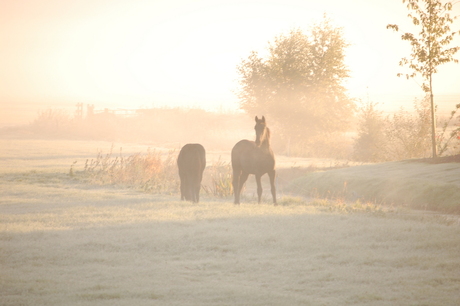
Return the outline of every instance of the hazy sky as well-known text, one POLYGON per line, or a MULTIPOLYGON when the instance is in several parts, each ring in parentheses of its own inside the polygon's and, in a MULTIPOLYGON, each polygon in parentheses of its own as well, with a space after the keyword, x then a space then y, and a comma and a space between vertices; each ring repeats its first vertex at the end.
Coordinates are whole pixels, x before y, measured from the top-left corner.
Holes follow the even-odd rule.
MULTIPOLYGON (((350 95, 378 100, 384 95, 420 95, 420 88, 416 81, 395 77, 403 69, 397 66, 401 57, 409 55, 408 43, 400 41, 400 34, 385 29, 388 23, 396 23, 409 29, 407 10, 401 0, 251 0, 201 0, 195 1, 173 0, 39 0, 0 0, 0 100, 3 105, 17 101, 40 103, 45 101, 93 103, 99 105, 118 107, 184 106, 217 109, 237 109, 237 99, 234 92, 237 88, 236 66, 254 50, 263 52, 274 37, 296 27, 306 30, 326 12, 336 25, 344 28, 345 37, 351 45, 348 50, 347 61, 352 76, 348 83, 350 95)), ((452 63, 442 67, 435 79, 436 94, 460 94, 460 65, 452 63)), ((460 3, 454 9, 460 16, 460 3)), ((460 28, 460 20, 455 23, 455 28, 460 28)))

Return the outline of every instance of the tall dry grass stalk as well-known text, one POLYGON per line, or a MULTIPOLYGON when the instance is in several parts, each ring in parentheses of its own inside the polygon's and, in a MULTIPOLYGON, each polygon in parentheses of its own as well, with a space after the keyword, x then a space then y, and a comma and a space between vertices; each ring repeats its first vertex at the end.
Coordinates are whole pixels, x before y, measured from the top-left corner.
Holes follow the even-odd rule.
POLYGON ((211 166, 206 169, 210 177, 209 181, 209 185, 203 184, 202 187, 207 194, 215 197, 224 198, 232 196, 233 192, 232 183, 232 178, 231 165, 227 162, 223 162, 220 159, 211 166))
POLYGON ((141 189, 148 192, 163 193, 170 193, 177 192, 178 186, 177 170, 174 151, 169 151, 166 155, 156 150, 148 150, 146 154, 137 153, 127 157, 123 156, 121 147, 119 155, 115 155, 112 147, 109 153, 105 154, 99 152, 96 158, 86 161, 83 173, 88 178, 91 183, 105 185, 109 184, 129 186, 141 189))
MULTIPOLYGON (((95 159, 86 159, 84 169, 81 173, 84 179, 92 184, 103 185, 117 185, 135 188, 148 192, 157 193, 176 194, 179 190, 179 180, 176 160, 177 156, 175 151, 171 150, 166 153, 162 153, 157 150, 148 150, 146 154, 142 154, 138 153, 125 157, 122 152, 122 147, 118 154, 114 154, 113 145, 108 154, 104 154, 100 151, 95 159)), ((205 178, 202 184, 202 188, 206 194, 213 197, 222 198, 230 197, 233 193, 231 167, 230 163, 219 160, 207 167, 204 173, 205 178)), ((71 166, 69 172, 69 176, 76 177, 78 173, 75 169, 75 161, 71 166)))

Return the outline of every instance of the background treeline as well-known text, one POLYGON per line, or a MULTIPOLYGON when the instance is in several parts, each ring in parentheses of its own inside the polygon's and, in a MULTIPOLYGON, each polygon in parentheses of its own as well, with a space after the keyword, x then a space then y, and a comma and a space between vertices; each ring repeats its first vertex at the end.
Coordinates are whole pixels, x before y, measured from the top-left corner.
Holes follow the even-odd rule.
MULTIPOLYGON (((155 109, 141 109, 129 115, 117 115, 109 111, 90 115, 79 116, 59 109, 49 109, 38 113, 34 121, 28 125, 0 130, 3 137, 59 138, 64 139, 122 141, 129 142, 139 142, 169 148, 178 148, 187 142, 200 142, 210 150, 230 150, 235 143, 241 139, 254 139, 254 117, 246 113, 220 113, 208 112, 200 109, 158 108, 155 109)), ((377 103, 368 102, 359 107, 353 118, 351 126, 345 131, 328 134, 323 137, 291 139, 282 136, 276 123, 268 117, 268 124, 272 131, 272 145, 276 154, 304 157, 322 157, 353 160, 365 162, 376 162, 430 157, 430 119, 428 99, 415 101, 410 111, 403 108, 394 113, 386 114, 380 110, 377 103)), ((450 117, 438 119, 438 151, 440 155, 452 155, 460 153, 459 124, 459 117, 456 111, 452 111, 450 117)))
POLYGON ((242 138, 254 138, 253 119, 242 113, 219 113, 209 112, 199 109, 161 108, 140 109, 128 114, 117 114, 111 110, 92 113, 85 111, 83 115, 76 112, 72 112, 59 109, 49 109, 39 112, 34 120, 28 125, 0 129, 0 134, 5 137, 57 138, 64 139, 119 141, 126 142, 140 142, 170 148, 176 148, 188 142, 200 142, 216 150, 228 150, 234 143, 242 138))

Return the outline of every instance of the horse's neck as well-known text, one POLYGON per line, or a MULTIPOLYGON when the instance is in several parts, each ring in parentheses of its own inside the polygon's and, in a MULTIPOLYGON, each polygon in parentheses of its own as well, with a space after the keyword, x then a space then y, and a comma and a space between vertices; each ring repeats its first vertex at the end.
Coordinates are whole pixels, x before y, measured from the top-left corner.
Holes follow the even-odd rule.
POLYGON ((260 144, 259 147, 264 151, 270 151, 270 131, 267 127, 267 134, 266 136, 260 144))
POLYGON ((270 143, 269 139, 265 139, 264 141, 260 143, 259 147, 262 149, 266 149, 270 148, 270 143))

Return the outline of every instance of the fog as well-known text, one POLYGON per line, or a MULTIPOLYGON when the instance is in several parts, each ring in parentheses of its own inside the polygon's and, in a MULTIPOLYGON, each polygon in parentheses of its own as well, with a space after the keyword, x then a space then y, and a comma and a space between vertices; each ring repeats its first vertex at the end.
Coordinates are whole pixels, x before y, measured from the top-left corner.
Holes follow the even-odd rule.
POLYGON ((141 109, 100 109, 93 105, 83 104, 70 106, 64 104, 63 108, 49 108, 33 112, 28 109, 30 105, 24 103, 21 107, 14 107, 5 111, 2 115, 3 126, 0 130, 0 135, 9 138, 62 139, 79 140, 97 140, 127 142, 137 142, 159 147, 176 149, 187 143, 201 143, 207 148, 217 150, 230 150, 231 146, 242 138, 254 139, 254 117, 241 113, 218 113, 205 111, 201 109, 169 108, 141 109))
MULTIPOLYGON (((389 23, 408 25, 407 11, 402 1, 324 0, 229 1, 225 0, 121 1, 0 0, 0 272, 0 305, 374 305, 457 305, 459 300, 460 232, 458 217, 441 215, 457 210, 458 164, 434 165, 399 163, 352 167, 359 163, 336 159, 351 153, 354 128, 328 138, 335 151, 326 152, 335 159, 295 157, 294 147, 269 115, 241 113, 236 95, 237 65, 254 50, 263 52, 269 40, 295 27, 305 29, 327 12, 343 30, 351 45, 346 60, 351 76, 346 85, 352 99, 378 103, 387 115, 403 107, 411 108, 415 98, 422 98, 419 80, 397 79, 399 60, 408 54, 407 43, 384 27, 389 23), (185 143, 201 143, 207 150, 208 165, 203 182, 201 202, 196 204, 180 201, 179 190, 157 192, 117 182, 99 183, 90 180, 84 163, 110 151, 122 151, 125 157, 152 149, 173 156, 185 143), (220 163, 231 187, 230 149, 241 139, 254 139, 254 116, 266 115, 277 163, 278 207, 270 203, 266 176, 262 178, 265 199, 257 206, 254 178, 250 177, 245 188, 245 202, 235 207, 231 193, 219 197, 204 189, 212 184, 212 166, 220 163), (411 210, 433 208, 424 201, 439 203, 448 196, 452 197, 438 214, 411 210)), ((438 115, 446 115, 459 102, 460 69, 453 64, 440 68, 434 82, 438 115)), ((170 170, 177 174, 175 159, 170 170)))
MULTIPOLYGON (((318 1, 289 0, 264 2, 256 1, 237 2, 224 0, 214 1, 144 1, 140 0, 111 2, 102 0, 65 2, 53 0, 0 1, 0 4, 0 99, 1 114, 16 103, 30 103, 35 110, 55 101, 72 105, 80 102, 94 104, 101 108, 180 107, 237 110, 238 102, 234 94, 237 76, 236 66, 254 50, 262 53, 273 38, 296 27, 306 29, 327 13, 337 25, 344 28, 345 37, 350 44, 346 59, 351 75, 346 86, 355 97, 391 104, 398 99, 381 99, 381 95, 413 95, 419 93, 421 80, 406 80, 395 76, 401 70, 397 62, 409 53, 408 44, 400 39, 399 35, 385 28, 388 23, 394 23, 406 28, 410 23, 405 5, 400 1, 375 0, 371 2, 359 0, 345 2, 336 0, 318 1)), ((460 87, 459 69, 456 64, 441 66, 434 82, 437 94, 457 94, 460 87)), ((460 5, 455 4, 451 15, 460 15, 460 5)), ((452 46, 458 45, 458 36, 452 46)))

